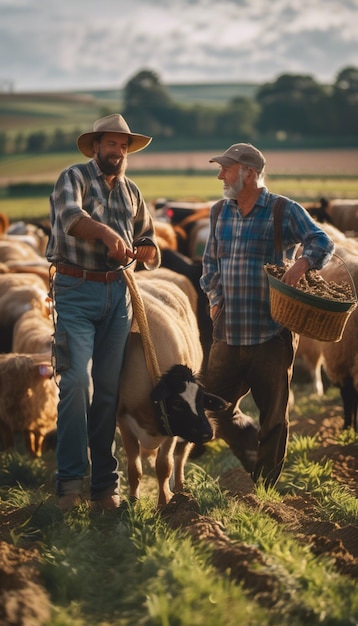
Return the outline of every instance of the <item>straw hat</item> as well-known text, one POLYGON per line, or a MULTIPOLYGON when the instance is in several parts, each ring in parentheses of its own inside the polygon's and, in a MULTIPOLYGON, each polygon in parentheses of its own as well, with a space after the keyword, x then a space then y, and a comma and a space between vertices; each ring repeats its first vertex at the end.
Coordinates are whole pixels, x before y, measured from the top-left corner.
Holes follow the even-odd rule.
POLYGON ((94 153, 93 144, 94 140, 98 139, 104 132, 127 134, 130 138, 128 149, 128 153, 131 153, 139 151, 143 149, 152 141, 152 137, 147 136, 140 134, 132 133, 125 119, 119 114, 112 114, 95 121, 93 125, 93 131, 81 134, 77 140, 77 145, 80 151, 87 157, 93 157, 94 153))

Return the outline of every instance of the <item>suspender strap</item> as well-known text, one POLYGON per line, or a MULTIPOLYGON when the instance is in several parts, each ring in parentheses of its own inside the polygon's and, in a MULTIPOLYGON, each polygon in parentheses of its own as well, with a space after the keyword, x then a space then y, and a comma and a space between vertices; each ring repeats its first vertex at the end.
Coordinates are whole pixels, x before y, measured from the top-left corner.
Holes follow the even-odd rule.
POLYGON ((276 254, 282 252, 282 219, 284 207, 286 203, 286 198, 282 197, 279 197, 274 200, 273 205, 274 234, 274 245, 276 254))
MULTIPOLYGON (((282 237, 282 220, 284 207, 286 203, 286 198, 280 196, 274 200, 272 210, 273 214, 274 226, 274 246, 276 254, 282 252, 282 246, 283 242, 282 237)), ((217 204, 213 218, 214 228, 217 221, 219 215, 224 203, 224 200, 220 200, 217 204)))

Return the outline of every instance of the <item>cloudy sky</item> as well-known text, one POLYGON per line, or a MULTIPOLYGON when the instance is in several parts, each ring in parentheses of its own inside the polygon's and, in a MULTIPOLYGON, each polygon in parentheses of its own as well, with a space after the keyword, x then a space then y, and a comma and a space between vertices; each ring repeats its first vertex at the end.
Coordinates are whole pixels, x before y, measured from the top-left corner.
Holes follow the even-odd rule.
POLYGON ((310 74, 319 82, 333 83, 338 72, 349 65, 358 66, 358 0, 112 0, 0 0, 0 85, 3 89, 7 81, 12 81, 15 92, 38 91, 61 91, 91 88, 120 88, 141 69, 148 69, 157 73, 163 84, 219 82, 256 82, 271 81, 283 73, 310 74))

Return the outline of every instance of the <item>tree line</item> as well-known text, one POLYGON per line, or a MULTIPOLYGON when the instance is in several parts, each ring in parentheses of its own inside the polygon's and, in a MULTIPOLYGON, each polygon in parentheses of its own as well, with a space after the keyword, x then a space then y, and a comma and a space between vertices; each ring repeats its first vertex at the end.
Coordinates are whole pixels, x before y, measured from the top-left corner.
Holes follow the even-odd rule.
MULTIPOLYGON (((341 70, 332 85, 319 84, 311 75, 283 74, 273 81, 261 84, 253 97, 236 96, 223 106, 199 104, 185 105, 176 102, 155 72, 144 69, 131 78, 125 86, 121 110, 130 127, 145 129, 145 133, 156 138, 156 142, 170 142, 173 148, 181 141, 194 142, 202 146, 219 139, 223 143, 232 143, 237 140, 255 142, 304 142, 311 138, 318 140, 326 138, 349 145, 356 145, 358 141, 358 68, 349 66, 341 70)), ((10 152, 21 153, 63 152, 72 150, 77 136, 81 133, 81 129, 65 132, 60 128, 51 134, 44 131, 38 131, 26 135, 19 133, 12 142, 10 152)), ((7 132, 0 132, 0 155, 9 153, 7 132)), ((101 110, 101 116, 114 111, 101 110)))

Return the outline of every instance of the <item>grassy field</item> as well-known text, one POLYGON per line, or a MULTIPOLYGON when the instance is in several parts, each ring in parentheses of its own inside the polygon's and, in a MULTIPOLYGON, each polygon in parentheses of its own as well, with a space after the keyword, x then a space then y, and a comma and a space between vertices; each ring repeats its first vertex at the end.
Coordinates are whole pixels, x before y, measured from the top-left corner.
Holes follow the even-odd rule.
MULTIPOLYGON (((149 205, 162 198, 169 200, 196 201, 210 201, 221 198, 221 183, 214 177, 207 176, 161 175, 141 175, 133 176, 149 205)), ((271 191, 295 198, 298 202, 315 201, 322 196, 331 197, 358 197, 358 180, 346 179, 312 178, 296 178, 292 177, 284 178, 276 177, 267 181, 271 191)), ((49 206, 48 196, 40 195, 25 197, 0 197, 0 212, 6 213, 11 221, 18 219, 28 219, 48 216, 49 206)))
POLYGON ((17 624, 47 626, 234 626, 351 626, 358 623, 357 543, 358 519, 356 471, 358 435, 340 431, 338 390, 333 390, 319 401, 308 386, 295 389, 296 406, 291 413, 291 438, 286 466, 277 489, 266 491, 261 486, 253 487, 250 479, 224 442, 217 440, 207 444, 205 455, 187 464, 185 492, 177 495, 162 511, 156 510, 157 484, 153 468, 145 463, 142 499, 134 504, 129 502, 125 455, 119 438, 117 448, 121 479, 122 506, 109 514, 91 513, 87 502, 62 517, 54 494, 53 477, 56 465, 54 451, 50 450, 40 459, 31 459, 19 451, 0 451, 0 535, 2 559, 0 601, 4 600, 2 624, 16 623, 9 619, 16 607, 17 624))
MULTIPOLYGON (((330 198, 358 198, 358 179, 355 173, 358 169, 358 150, 320 150, 291 152, 279 151, 267 153, 268 171, 266 182, 270 190, 293 198, 300 202, 313 202, 324 196, 330 198)), ((130 156, 127 174, 136 181, 148 203, 153 203, 161 197, 169 200, 198 201, 210 201, 221 197, 222 189, 221 182, 217 180, 217 167, 208 163, 212 152, 156 153, 145 152, 130 156)), ((15 219, 48 216, 48 196, 60 171, 70 164, 84 160, 77 152, 60 154, 49 154, 38 156, 15 156, 0 161, 0 212, 6 213, 10 219, 15 219), (25 183, 34 186, 26 197, 21 191, 9 193, 9 185, 20 185, 25 183), (35 185, 44 184, 48 185, 46 191, 37 192, 35 185)))

